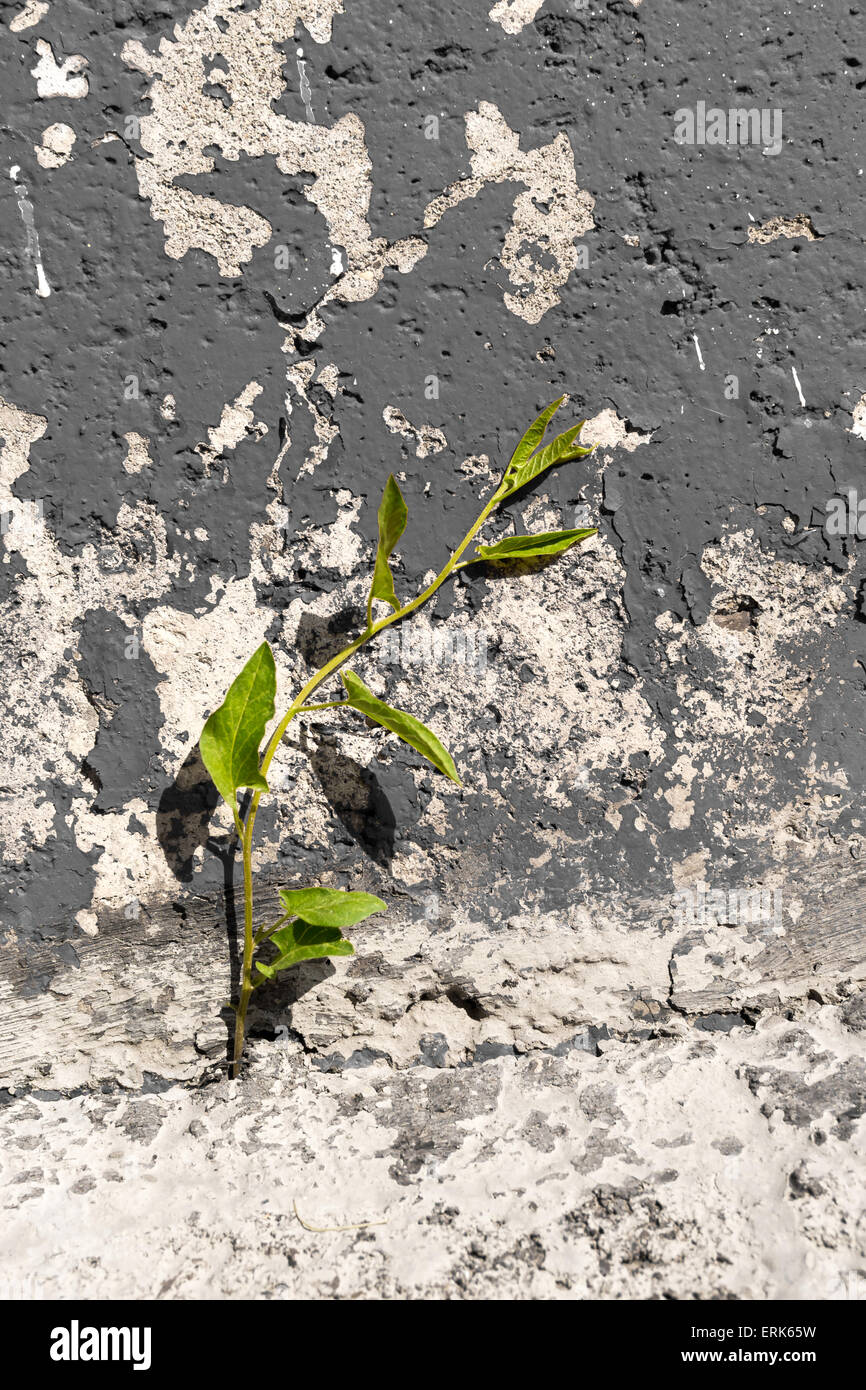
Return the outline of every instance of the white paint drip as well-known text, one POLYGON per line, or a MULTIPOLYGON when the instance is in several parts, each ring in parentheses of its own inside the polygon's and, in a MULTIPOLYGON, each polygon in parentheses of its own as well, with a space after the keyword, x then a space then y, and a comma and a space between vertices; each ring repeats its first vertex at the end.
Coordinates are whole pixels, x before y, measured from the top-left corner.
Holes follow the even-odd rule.
POLYGON ((343 275, 344 271, 341 248, 337 247, 332 247, 332 260, 330 268, 330 273, 335 276, 343 275))
POLYGON ((311 125, 316 123, 311 101, 312 95, 311 87, 306 74, 306 65, 303 48, 299 47, 296 51, 299 80, 300 94, 304 103, 307 120, 311 125))
POLYGON ((700 370, 705 371, 705 365, 702 354, 700 345, 696 334, 693 333, 692 335, 695 346, 700 369, 700 370))
POLYGON ((38 235, 35 224, 34 209, 29 199, 27 186, 19 178, 20 166, 16 165, 10 168, 10 175, 16 187, 17 201, 26 233, 26 252, 34 262, 37 278, 36 295, 47 299, 51 291, 42 263, 38 235))
POLYGON ((798 395, 801 407, 806 407, 806 401, 803 394, 800 381, 795 367, 792 366, 791 371, 798 395))

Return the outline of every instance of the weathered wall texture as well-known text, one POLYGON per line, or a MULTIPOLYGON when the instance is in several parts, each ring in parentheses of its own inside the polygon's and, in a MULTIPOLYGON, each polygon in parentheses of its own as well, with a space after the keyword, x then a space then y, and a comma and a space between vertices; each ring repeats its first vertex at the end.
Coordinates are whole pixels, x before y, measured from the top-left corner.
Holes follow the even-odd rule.
POLYGON ((414 1297, 844 1297, 866 1286, 858 1141, 865 1104, 863 968, 866 631, 856 509, 866 463, 862 29, 857 6, 660 0, 464 0, 423 5, 375 0, 121 0, 101 6, 29 2, 4 9, 0 429, 3 932, 4 1235, 23 1295, 414 1297), (316 881, 380 892, 390 913, 355 930, 355 959, 311 965, 261 994, 244 1080, 225 1081, 226 997, 237 969, 229 826, 195 752, 200 726, 256 643, 274 644, 283 699, 356 627, 367 591, 379 493, 393 470, 411 508, 397 568, 400 593, 416 590, 467 529, 530 417, 563 390, 596 454, 548 474, 492 522, 488 535, 598 521, 599 538, 537 573, 467 572, 413 624, 429 648, 371 651, 356 667, 371 687, 430 723, 454 753, 466 786, 447 786, 407 748, 357 722, 299 722, 275 765, 277 794, 259 817, 258 892, 316 881), (712 108, 755 110, 745 126, 713 124, 712 108), (304 1230, 292 1203, 312 1225, 387 1222, 346 1233, 304 1230))

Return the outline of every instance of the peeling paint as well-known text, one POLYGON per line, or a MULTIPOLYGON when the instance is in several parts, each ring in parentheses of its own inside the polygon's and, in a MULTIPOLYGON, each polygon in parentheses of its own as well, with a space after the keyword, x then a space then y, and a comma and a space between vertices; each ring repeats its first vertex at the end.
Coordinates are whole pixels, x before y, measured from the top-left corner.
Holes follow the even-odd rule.
POLYGON ((811 218, 806 214, 800 214, 793 218, 775 217, 758 226, 749 226, 747 235, 750 243, 767 244, 780 238, 796 239, 801 238, 811 241, 822 239, 815 231, 811 218))
POLYGON ((203 458, 205 478, 209 476, 215 462, 229 452, 234 450, 248 434, 258 438, 267 433, 268 427, 265 422, 255 420, 252 404, 262 392, 263 388, 258 382, 252 381, 247 384, 234 401, 223 408, 219 423, 208 431, 208 443, 196 446, 196 450, 203 458))
POLYGON ((81 99, 87 96, 89 89, 89 81, 83 70, 88 66, 86 57, 79 55, 71 55, 59 63, 56 58, 51 43, 39 38, 36 42, 36 51, 40 59, 30 73, 37 81, 37 94, 40 99, 61 98, 81 99))
POLYGON ((76 137, 74 130, 63 122, 48 126, 42 133, 40 144, 34 147, 38 163, 44 168, 53 169, 61 167, 69 161, 76 137))
POLYGON ((515 289, 504 294, 507 308, 530 324, 538 323, 546 312, 561 301, 557 293, 579 261, 575 240, 594 225, 592 214, 595 198, 578 187, 571 144, 564 134, 558 135, 549 145, 521 153, 519 135, 510 129, 496 105, 482 100, 477 111, 466 113, 466 139, 471 152, 471 177, 454 183, 425 209, 424 228, 434 228, 448 211, 468 198, 474 198, 488 183, 519 182, 527 188, 515 198, 513 223, 506 235, 500 259, 515 289))
POLYGON ((286 86, 281 70, 283 56, 276 46, 290 39, 299 20, 305 24, 315 42, 327 42, 334 16, 343 12, 341 0, 264 0, 254 14, 236 11, 228 0, 211 0, 174 31, 174 39, 161 42, 159 55, 152 55, 137 41, 128 41, 123 50, 124 60, 153 79, 148 93, 152 113, 141 120, 141 143, 148 157, 136 161, 140 192, 151 204, 152 216, 166 225, 166 253, 177 260, 197 246, 216 258, 222 275, 237 275, 256 247, 265 246, 272 234, 271 224, 250 208, 232 206, 177 186, 179 177, 212 172, 215 160, 204 149, 217 145, 226 159, 272 155, 283 174, 313 173, 315 181, 304 188, 305 197, 323 213, 333 245, 345 248, 349 265, 332 293, 345 302, 367 299, 375 292, 386 266, 411 267, 427 248, 413 238, 393 245, 372 237, 367 217, 371 195, 370 164, 361 120, 348 114, 331 127, 292 122, 274 111, 272 104, 286 86), (232 99, 228 108, 202 91, 204 64, 219 54, 227 65, 222 82, 232 99))
POLYGON ((386 406, 383 411, 383 419, 390 432, 401 436, 415 443, 415 454, 419 459, 440 452, 447 447, 447 441, 442 431, 432 426, 415 426, 410 423, 399 409, 393 406, 386 406))
POLYGON ((7 564, 15 556, 22 568, 2 609, 7 641, 25 640, 26 660, 7 661, 3 695, 7 710, 30 710, 29 719, 14 719, 13 731, 4 743, 0 781, 8 789, 0 829, 7 858, 14 863, 29 847, 44 843, 51 832, 55 813, 53 790, 58 784, 82 788, 88 785, 80 766, 92 746, 100 718, 81 686, 70 641, 71 626, 89 610, 100 607, 123 615, 136 598, 166 592, 179 570, 179 560, 168 555, 165 522, 147 502, 119 506, 116 527, 99 545, 86 545, 76 556, 63 555, 51 536, 45 518, 16 497, 11 487, 28 470, 30 448, 46 433, 47 419, 23 411, 0 397, 0 434, 5 442, 0 458, 0 504, 10 519, 3 536, 7 564))
POLYGON ((507 34, 516 34, 532 21, 544 5, 545 0, 499 0, 488 13, 490 18, 501 25, 507 34))
POLYGON ((28 28, 38 25, 45 17, 49 10, 49 4, 39 0, 27 0, 27 2, 18 13, 9 22, 10 31, 16 33, 21 32, 28 28))
POLYGON ((123 469, 129 474, 136 474, 151 466, 152 462, 149 451, 149 441, 147 437, 135 432, 129 432, 123 436, 127 446, 126 455, 122 462, 123 469))

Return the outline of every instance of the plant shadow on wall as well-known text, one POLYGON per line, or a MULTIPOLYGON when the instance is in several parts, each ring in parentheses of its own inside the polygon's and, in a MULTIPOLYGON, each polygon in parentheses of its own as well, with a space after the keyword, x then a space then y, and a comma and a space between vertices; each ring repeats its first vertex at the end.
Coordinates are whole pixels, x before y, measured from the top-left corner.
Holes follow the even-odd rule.
POLYGON ((302 727, 297 745, 307 756, 325 797, 351 839, 358 844, 367 856, 383 868, 388 868, 393 857, 397 822, 393 808, 376 775, 343 753, 336 737, 328 732, 318 732, 312 739, 307 729, 302 727))
POLYGON ((177 879, 184 883, 192 882, 195 868, 194 857, 198 849, 208 846, 221 858, 225 846, 220 847, 210 838, 210 820, 219 802, 219 794, 204 765, 198 744, 188 755, 172 783, 163 791, 157 808, 156 827, 157 838, 167 863, 177 879))
MULTIPOLYGON (((296 747, 305 754, 329 805, 350 837, 376 863, 387 870, 393 857, 397 822, 393 808, 376 775, 343 753, 338 740, 332 733, 319 729, 313 736, 306 725, 302 725, 296 747)), ((348 606, 327 618, 309 613, 302 615, 295 636, 294 644, 311 671, 317 671, 343 651, 351 634, 363 629, 365 618, 364 609, 348 606)))
MULTIPOLYGON (((387 802, 375 778, 340 753, 332 721, 364 716, 370 728, 378 726, 394 734, 458 787, 462 786, 454 759, 435 734, 415 717, 379 699, 347 665, 354 655, 386 629, 406 620, 427 602, 453 573, 478 564, 507 570, 552 560, 596 533, 596 527, 507 536, 489 545, 475 539, 491 513, 555 465, 588 456, 593 450, 577 443, 584 420, 542 445, 550 421, 565 399, 564 395, 541 412, 521 438, 495 492, 438 575, 413 599, 401 604, 397 597, 389 560, 407 525, 408 510, 393 475, 388 478, 378 513, 379 539, 365 613, 344 614, 323 628, 310 620, 302 624, 298 640, 322 664, 305 683, 263 746, 265 733, 276 712, 276 664, 267 641, 255 651, 204 726, 199 743, 200 756, 216 790, 231 810, 235 835, 221 847, 226 878, 227 923, 233 956, 232 1002, 228 1006, 235 1018, 229 1075, 237 1078, 243 1060, 247 1016, 252 995, 300 964, 355 954, 343 930, 387 909, 375 895, 321 886, 279 889, 277 921, 262 920, 254 908, 252 850, 255 821, 262 795, 268 793, 267 771, 289 727, 296 718, 303 720, 299 747, 308 753, 325 793, 344 798, 347 786, 358 786, 384 817, 387 802), (240 845, 243 862, 243 940, 235 917, 234 852, 240 845), (311 715, 330 724, 313 746, 304 726, 311 715), (331 698, 319 704, 309 700, 324 683, 332 682, 331 698), (361 628, 344 646, 330 642, 340 632, 340 640, 361 628), (392 610, 376 619, 374 604, 392 610), (474 554, 464 557, 474 541, 474 554)), ((198 821, 183 839, 168 800, 164 825, 173 827, 176 859, 186 865, 206 808, 217 804, 212 792, 199 792, 198 821)), ((190 758, 184 765, 190 790, 201 782, 190 758)), ((376 848, 387 856, 393 849, 393 823, 389 848, 387 836, 376 848)), ((355 815, 343 824, 354 834, 357 828, 355 815)))

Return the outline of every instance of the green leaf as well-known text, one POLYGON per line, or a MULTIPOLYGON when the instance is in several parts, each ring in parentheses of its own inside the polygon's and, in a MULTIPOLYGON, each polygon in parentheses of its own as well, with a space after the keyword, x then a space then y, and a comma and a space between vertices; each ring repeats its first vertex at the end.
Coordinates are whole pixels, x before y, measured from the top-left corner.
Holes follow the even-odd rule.
POLYGON ((583 448, 576 442, 585 420, 558 436, 542 449, 537 450, 550 420, 565 398, 561 397, 540 414, 524 435, 513 454, 496 495, 498 501, 503 500, 557 463, 570 461, 591 454, 595 446, 583 448))
POLYGON ((477 545, 477 560, 496 561, 517 560, 541 556, 551 556, 562 553, 597 533, 597 528, 578 529, 544 532, 534 534, 508 537, 491 546, 477 545))
POLYGON ((378 512, 379 539, 373 578, 367 604, 368 625, 371 621, 373 600, 378 599, 387 603, 396 611, 400 606, 396 596, 389 564, 390 555, 405 529, 408 516, 408 509, 393 475, 389 475, 378 512))
POLYGON ((255 652, 231 686, 223 703, 207 720, 200 738, 200 750, 203 762, 224 800, 234 806, 236 789, 244 787, 267 792, 267 784, 259 769, 259 750, 266 726, 275 714, 276 674, 273 654, 266 641, 255 652))
POLYGON ((313 925, 299 919, 290 923, 273 934, 270 941, 277 947, 278 957, 268 965, 257 960, 256 967, 263 976, 270 978, 304 960, 337 956, 348 956, 354 954, 354 948, 351 942, 342 937, 339 927, 313 925))
POLYGON ((510 472, 519 470, 537 447, 544 435, 551 419, 565 399, 563 395, 546 408, 535 420, 526 431, 514 452, 506 471, 506 479, 510 472))
POLYGON ((413 716, 393 708, 377 698, 352 671, 342 671, 341 676, 348 695, 348 703, 371 719, 393 732, 428 759, 439 771, 459 785, 460 781, 453 759, 435 735, 413 716))
POLYGON ((279 896, 287 913, 301 917, 307 923, 314 926, 343 927, 351 926, 375 913, 386 910, 386 903, 376 896, 363 892, 337 890, 319 887, 293 890, 280 890, 279 896))

